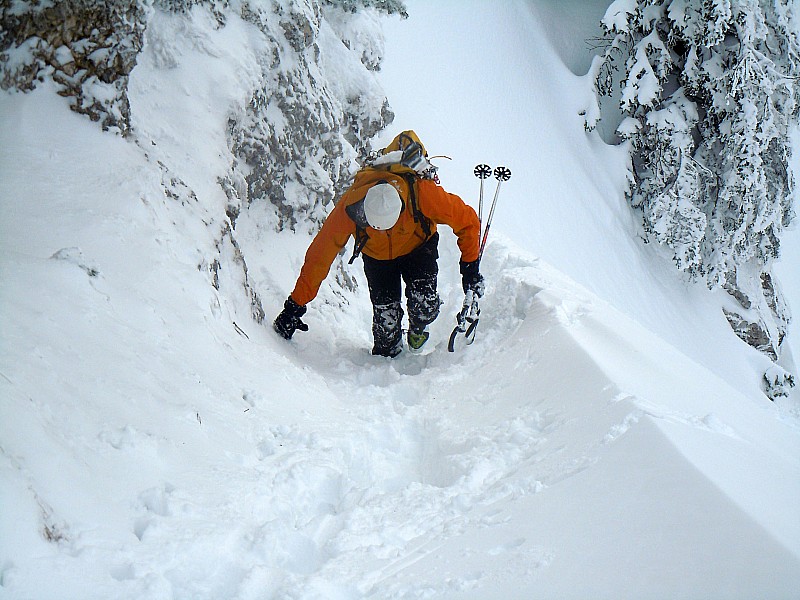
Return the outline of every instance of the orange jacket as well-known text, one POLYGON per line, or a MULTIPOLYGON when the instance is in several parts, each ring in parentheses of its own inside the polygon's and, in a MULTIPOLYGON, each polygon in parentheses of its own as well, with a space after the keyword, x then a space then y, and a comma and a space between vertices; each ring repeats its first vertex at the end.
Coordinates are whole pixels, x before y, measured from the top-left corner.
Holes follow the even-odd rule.
MULTIPOLYGON (((291 296, 296 303, 302 306, 314 299, 336 256, 356 232, 356 224, 346 213, 345 208, 363 199, 369 186, 360 185, 359 174, 353 184, 344 194, 329 215, 307 250, 303 267, 291 296)), ((431 222, 431 235, 436 231, 436 224, 445 224, 452 228, 457 237, 462 260, 469 262, 477 260, 479 253, 480 223, 474 209, 464 203, 459 196, 447 192, 432 180, 417 179, 415 183, 417 207, 431 222)), ((408 192, 408 185, 401 175, 380 171, 379 178, 397 187, 404 202, 404 208, 396 224, 390 230, 380 231, 367 227, 366 232, 369 238, 362 251, 366 255, 379 260, 393 259, 408 254, 425 242, 425 235, 420 224, 415 222, 408 192)), ((375 172, 368 176, 371 180, 375 180, 375 172)))

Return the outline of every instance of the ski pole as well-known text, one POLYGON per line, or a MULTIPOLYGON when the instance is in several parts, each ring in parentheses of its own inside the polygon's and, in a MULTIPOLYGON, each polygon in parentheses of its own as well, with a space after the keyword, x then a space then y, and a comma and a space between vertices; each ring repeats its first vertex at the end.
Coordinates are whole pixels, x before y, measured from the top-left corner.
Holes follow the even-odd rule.
POLYGON ((480 261, 486 245, 489 231, 495 210, 501 185, 503 181, 508 181, 511 176, 511 171, 507 167, 499 166, 494 171, 494 175, 498 182, 496 188, 495 193, 487 221, 480 247, 479 256, 478 260, 480 261))
MULTIPOLYGON (((479 322, 480 312, 478 301, 479 297, 471 290, 467 290, 461 311, 456 315, 457 323, 450 336, 448 346, 448 352, 454 352, 457 338, 460 334, 464 334, 467 345, 471 344, 474 340, 477 327, 479 322)), ((478 260, 479 263, 485 248, 494 213, 497 203, 502 182, 510 180, 511 172, 507 167, 499 166, 494 171, 494 175, 497 180, 497 184, 493 200, 481 241, 478 260)), ((481 185, 479 205, 479 221, 482 216, 483 194, 483 180, 489 177, 492 169, 487 165, 477 165, 474 172, 475 176, 481 179, 481 185)))

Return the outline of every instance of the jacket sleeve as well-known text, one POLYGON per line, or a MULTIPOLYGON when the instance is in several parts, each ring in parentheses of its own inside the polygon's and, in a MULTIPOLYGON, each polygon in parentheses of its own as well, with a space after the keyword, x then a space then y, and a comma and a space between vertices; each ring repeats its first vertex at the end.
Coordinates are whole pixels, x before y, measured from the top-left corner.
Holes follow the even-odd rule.
POLYGON ((327 276, 333 261, 337 255, 346 244, 351 235, 355 234, 355 225, 345 212, 344 201, 340 201, 334 208, 325 221, 322 228, 313 239, 306 253, 304 263, 294 289, 291 293, 291 297, 297 304, 304 306, 316 297, 320 286, 327 276))
POLYGON ((418 185, 419 197, 419 207, 422 213, 439 224, 443 224, 452 228, 458 239, 458 245, 461 251, 461 261, 470 262, 478 259, 480 244, 480 222, 474 209, 468 205, 457 195, 446 192, 442 187, 429 180, 420 180, 418 185))

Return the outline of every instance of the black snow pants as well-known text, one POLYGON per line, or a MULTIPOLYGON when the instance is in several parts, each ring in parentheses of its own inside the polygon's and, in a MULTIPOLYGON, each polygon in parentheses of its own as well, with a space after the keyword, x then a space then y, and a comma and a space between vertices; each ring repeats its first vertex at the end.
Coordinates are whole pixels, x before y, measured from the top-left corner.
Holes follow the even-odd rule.
POLYGON ((364 269, 368 283, 371 301, 373 306, 373 324, 372 328, 374 341, 373 354, 387 356, 395 356, 402 350, 402 324, 403 310, 401 304, 401 278, 405 285, 405 292, 410 330, 419 331, 435 320, 439 313, 441 302, 437 290, 438 262, 438 244, 439 236, 438 232, 421 246, 407 255, 388 260, 379 260, 363 255, 364 269))

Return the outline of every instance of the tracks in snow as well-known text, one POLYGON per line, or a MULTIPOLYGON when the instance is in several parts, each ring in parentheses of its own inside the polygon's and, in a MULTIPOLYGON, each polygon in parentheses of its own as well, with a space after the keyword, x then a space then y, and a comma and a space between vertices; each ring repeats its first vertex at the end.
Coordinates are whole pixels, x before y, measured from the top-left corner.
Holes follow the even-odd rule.
MULTIPOLYGON (((569 287, 552 293, 564 294, 562 302, 543 304, 536 299, 545 286, 569 285, 531 260, 506 252, 489 267, 500 276, 486 298, 479 341, 461 354, 448 354, 442 345, 427 356, 404 355, 393 361, 372 357, 346 339, 314 353, 313 368, 339 400, 344 414, 334 429, 303 433, 298 429, 278 429, 265 434, 259 445, 265 451, 258 468, 272 484, 263 494, 277 504, 291 502, 294 527, 282 533, 316 559, 291 578, 302 577, 305 589, 322 589, 335 584, 374 598, 399 597, 410 589, 403 579, 403 571, 435 552, 438 545, 472 530, 491 528, 508 522, 507 503, 539 492, 584 470, 594 462, 603 437, 582 448, 573 449, 569 422, 575 419, 574 408, 560 409, 560 396, 568 401, 577 394, 614 395, 602 381, 590 362, 572 365, 590 378, 589 389, 571 389, 546 357, 554 352, 570 360, 575 351, 561 329, 579 321, 589 302, 569 287)), ((529 576, 547 564, 548 551, 519 538, 504 539, 501 535, 488 551, 493 558, 536 555, 536 560, 519 560, 519 574, 529 576)), ((456 586, 466 589, 479 583, 483 576, 462 577, 456 586)), ((443 314, 438 326, 445 331, 451 325, 443 314)), ((430 584, 418 584, 416 590, 423 594, 430 584)))

